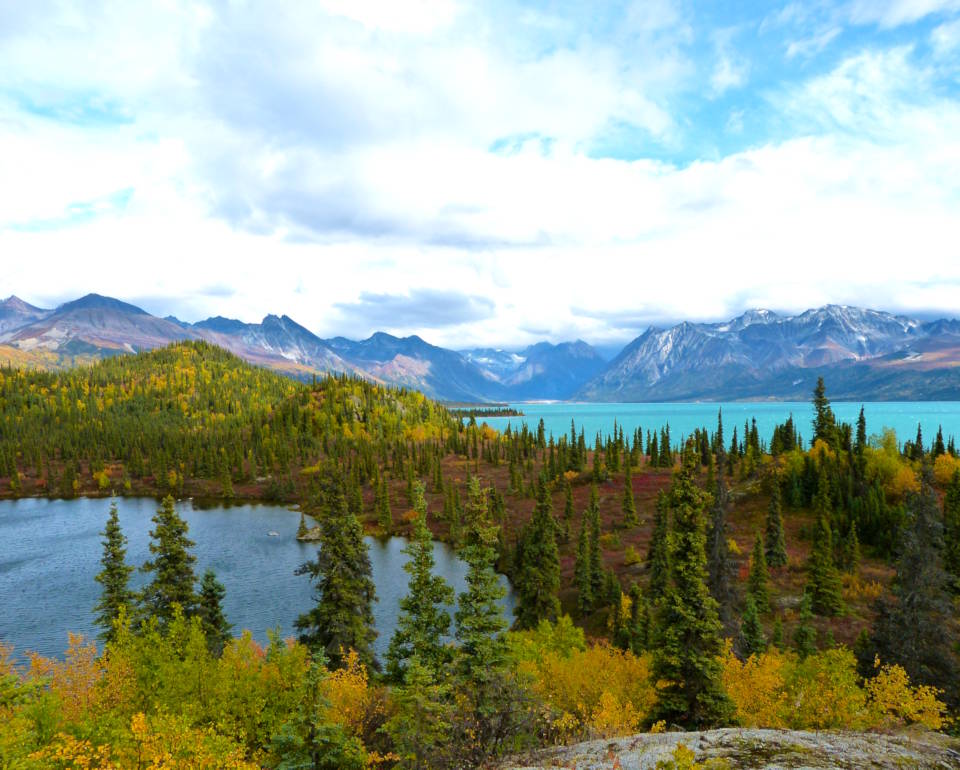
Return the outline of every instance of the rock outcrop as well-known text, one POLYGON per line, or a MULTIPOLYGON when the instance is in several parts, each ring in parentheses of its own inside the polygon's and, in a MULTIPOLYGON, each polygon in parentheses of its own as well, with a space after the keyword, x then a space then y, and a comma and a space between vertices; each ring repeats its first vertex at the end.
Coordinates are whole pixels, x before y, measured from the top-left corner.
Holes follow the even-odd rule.
POLYGON ((515 757, 500 766, 502 770, 540 770, 548 768, 566 768, 570 770, 655 770, 659 762, 667 763, 673 758, 677 744, 683 744, 694 752, 697 763, 720 759, 722 766, 760 770, 846 768, 881 768, 952 769, 960 768, 960 741, 932 732, 910 731, 893 734, 853 732, 815 732, 727 728, 701 732, 645 734, 620 739, 602 740, 544 750, 522 757, 515 757))

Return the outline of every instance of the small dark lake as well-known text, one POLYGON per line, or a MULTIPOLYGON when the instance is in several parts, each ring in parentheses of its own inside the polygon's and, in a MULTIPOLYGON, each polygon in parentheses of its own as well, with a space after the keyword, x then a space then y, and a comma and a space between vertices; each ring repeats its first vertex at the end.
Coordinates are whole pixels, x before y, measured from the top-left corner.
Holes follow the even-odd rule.
MULTIPOLYGON (((66 648, 68 631, 95 636, 91 610, 98 600, 100 585, 93 580, 100 568, 101 533, 109 511, 110 499, 45 500, 0 501, 0 640, 13 645, 18 656, 29 650, 48 656, 61 656, 66 648)), ((225 611, 236 635, 246 628, 260 641, 266 641, 266 631, 279 626, 284 637, 295 635, 293 620, 311 605, 312 590, 307 577, 293 575, 297 566, 314 557, 318 546, 295 541, 300 514, 280 506, 241 505, 200 509, 188 501, 177 504, 178 511, 189 524, 198 578, 206 568, 212 568, 226 588, 225 611)), ((403 571, 405 538, 366 538, 379 600, 373 607, 379 636, 374 647, 379 657, 384 654, 395 626, 399 603, 407 589, 407 573, 403 571)), ((127 562, 138 567, 147 559, 151 518, 159 505, 154 499, 117 499, 122 530, 129 540, 127 562)), ((436 569, 458 592, 465 589, 466 566, 447 544, 434 543, 436 569)), ((503 603, 505 613, 512 620, 513 598, 509 593, 503 603)), ((145 575, 134 574, 134 586, 142 585, 145 575)))

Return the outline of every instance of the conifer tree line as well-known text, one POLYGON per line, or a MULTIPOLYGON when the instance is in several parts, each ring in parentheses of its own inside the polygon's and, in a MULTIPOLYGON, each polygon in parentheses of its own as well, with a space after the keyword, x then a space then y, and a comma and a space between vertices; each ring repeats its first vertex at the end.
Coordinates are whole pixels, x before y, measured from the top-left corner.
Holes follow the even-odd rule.
MULTIPOLYGON (((844 651, 823 628, 850 613, 848 586, 859 586, 861 559, 884 560, 897 572, 891 593, 881 593, 854 651, 863 682, 878 674, 876 663, 900 665, 914 683, 935 687, 951 708, 958 708, 956 603, 960 585, 960 473, 952 440, 915 438, 900 446, 891 435, 869 436, 863 409, 855 427, 837 422, 821 380, 814 393, 808 445, 792 417, 775 428, 769 445, 760 438, 755 421, 733 427, 728 443, 721 412, 714 430, 698 429, 675 445, 669 427, 627 435, 620 425, 588 442, 582 427, 556 439, 541 425, 497 432, 471 418, 461 421, 417 394, 382 389, 343 377, 307 384, 268 382, 260 394, 247 380, 247 368, 210 347, 184 344, 156 354, 177 373, 166 380, 132 369, 77 376, 75 392, 50 380, 35 392, 37 413, 49 416, 85 403, 72 424, 81 425, 95 409, 105 436, 113 410, 149 424, 147 404, 159 398, 180 431, 189 424, 195 435, 179 444, 158 427, 156 447, 138 446, 145 473, 165 454, 178 484, 209 477, 226 491, 260 473, 290 480, 317 526, 318 552, 299 572, 314 588, 314 603, 295 621, 300 644, 311 656, 297 718, 275 737, 284 752, 308 767, 335 755, 345 768, 357 746, 323 718, 328 680, 357 669, 388 687, 397 710, 376 729, 409 767, 447 767, 504 753, 533 730, 535 708, 517 673, 517 638, 571 653, 570 642, 551 637, 570 625, 568 614, 624 655, 647 661, 656 696, 643 722, 707 728, 736 722, 738 706, 723 668, 779 651, 815 665, 827 653, 844 651), (375 588, 364 538, 364 522, 382 533, 407 533, 409 588, 385 659, 373 656, 375 588), (434 532, 448 538, 468 566, 467 590, 457 596, 433 568, 434 532), (618 538, 633 535, 642 522, 650 531, 648 552, 638 556, 634 571, 614 570, 618 538), (740 546, 731 538, 732 520, 744 488, 763 502, 740 546), (238 442, 226 464, 205 466, 206 442, 229 439, 238 442), (510 575, 516 602, 511 632, 498 602, 503 596, 498 570, 510 575), (666 483, 639 508, 634 482, 652 478, 666 483), (783 575, 801 568, 805 585, 799 596, 783 596, 783 575), (506 485, 483 486, 480 474, 503 466, 506 485), (117 394, 117 371, 127 377, 126 397, 117 394), (572 581, 560 569, 564 554, 573 562, 572 581), (209 406, 216 419, 196 412, 205 397, 209 406), (578 511, 574 490, 590 500, 578 511), (223 381, 207 390, 206 379, 223 381)), ((117 510, 107 520, 96 618, 108 644, 122 644, 128 636, 180 638, 185 623, 194 624, 210 656, 219 659, 235 640, 223 611, 224 588, 210 571, 198 579, 187 526, 167 496, 154 518, 145 587, 134 592, 117 510)), ((79 476, 97 465, 81 451, 73 467, 58 454, 32 477, 72 467, 79 476)), ((135 462, 115 446, 100 456, 104 470, 135 462)))
POLYGON ((101 585, 101 597, 94 609, 95 622, 105 643, 113 642, 123 623, 142 624, 154 623, 163 632, 179 617, 197 617, 210 650, 218 655, 230 638, 232 628, 223 611, 224 588, 212 570, 206 570, 198 584, 194 568, 196 558, 191 551, 194 543, 188 536, 188 525, 176 510, 173 498, 167 495, 153 517, 154 528, 150 532, 149 550, 152 557, 138 569, 150 578, 140 590, 132 589, 129 582, 136 568, 126 563, 127 540, 120 526, 117 504, 113 503, 103 532, 101 570, 94 579, 101 585))

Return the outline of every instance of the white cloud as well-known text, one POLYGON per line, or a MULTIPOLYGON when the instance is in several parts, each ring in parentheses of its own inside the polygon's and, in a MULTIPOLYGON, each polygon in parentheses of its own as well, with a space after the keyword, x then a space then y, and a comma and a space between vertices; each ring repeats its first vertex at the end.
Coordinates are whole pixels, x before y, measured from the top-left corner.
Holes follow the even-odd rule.
POLYGON ((852 22, 858 24, 877 24, 883 27, 891 28, 916 22, 928 16, 960 10, 960 0, 852 0, 849 9, 849 16, 852 22))
MULTIPOLYGON (((216 313, 255 321, 269 312, 285 312, 320 334, 363 333, 360 322, 345 330, 339 306, 355 307, 379 296, 441 296, 452 291, 492 300, 497 312, 432 327, 405 318, 390 331, 419 334, 442 345, 519 344, 535 340, 531 328, 549 328, 553 338, 619 339, 639 331, 620 319, 722 318, 754 303, 788 311, 833 301, 901 309, 960 306, 956 213, 960 208, 960 106, 935 88, 936 71, 917 62, 916 47, 862 50, 793 86, 770 88, 771 113, 791 130, 751 140, 751 146, 689 163, 590 157, 590 142, 613 125, 630 123, 652 147, 675 141, 689 119, 677 110, 697 69, 685 53, 693 33, 673 4, 636 4, 612 38, 567 27, 544 15, 521 22, 561 37, 552 48, 518 36, 511 21, 496 20, 470 4, 424 3, 410 16, 332 1, 321 7, 165 5, 143 17, 123 6, 112 15, 68 15, 42 27, 20 18, 17 36, 0 36, 0 292, 46 302, 93 290, 126 298, 150 297, 150 309, 162 312, 163 297, 189 320, 216 313), (19 106, 17 93, 45 96, 55 106, 79 94, 103 98, 127 119, 103 125, 51 121, 19 106), (126 210, 68 228, 26 233, 10 224, 56 219, 77 202, 96 201, 126 188, 135 190, 126 210), (510 151, 489 151, 501 139, 510 151)), ((713 48, 701 77, 720 92, 744 83, 748 65, 728 37, 713 48)), ((752 132, 757 109, 723 110, 730 129, 752 132)))
POLYGON ((960 18, 955 20, 941 24, 934 29, 931 33, 930 40, 936 55, 944 58, 953 56, 960 46, 960 18))

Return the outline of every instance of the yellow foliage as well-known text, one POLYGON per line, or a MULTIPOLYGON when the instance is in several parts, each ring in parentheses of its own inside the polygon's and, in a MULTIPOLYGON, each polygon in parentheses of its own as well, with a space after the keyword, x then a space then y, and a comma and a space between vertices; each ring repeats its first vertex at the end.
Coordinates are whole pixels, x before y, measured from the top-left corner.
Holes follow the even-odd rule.
POLYGON ((933 473, 936 483, 942 487, 948 486, 951 482, 955 474, 960 468, 960 459, 955 458, 948 454, 943 454, 938 457, 934 463, 933 473))
POLYGON ((919 492, 920 486, 917 474, 912 467, 904 463, 900 465, 895 475, 886 488, 888 495, 894 499, 902 499, 909 493, 919 492))
POLYGON ((730 767, 729 761, 721 758, 713 758, 701 763, 695 761, 695 752, 687 747, 684 743, 677 743, 669 760, 658 760, 654 770, 720 770, 730 767))
POLYGON ((325 682, 325 694, 330 703, 326 717, 331 721, 341 725, 354 736, 359 736, 373 700, 373 691, 369 688, 368 673, 356 651, 350 650, 345 659, 344 667, 331 673, 325 682))
POLYGON ((737 709, 738 720, 745 727, 785 728, 788 723, 788 696, 785 684, 784 668, 789 662, 775 647, 758 656, 752 656, 745 662, 738 661, 729 642, 722 660, 722 676, 724 687, 737 709))
POLYGON ((727 539, 727 544, 730 554, 735 555, 741 555, 742 551, 737 542, 734 538, 731 537, 727 539))
POLYGON ((821 459, 834 460, 836 455, 832 448, 827 443, 821 439, 817 439, 808 452, 809 456, 819 465, 821 459))
POLYGON ((539 660, 520 662, 520 669, 531 676, 534 690, 558 716, 552 724, 563 738, 574 737, 583 732, 605 737, 635 733, 652 708, 656 698, 655 691, 650 682, 650 660, 648 656, 636 656, 601 643, 582 650, 574 650, 567 655, 545 650, 539 660))
MULTIPOLYGON (((881 668, 876 676, 866 681, 865 686, 878 726, 888 727, 912 723, 918 723, 932 730, 939 730, 947 723, 946 705, 938 699, 939 690, 925 685, 911 686, 909 677, 904 669, 898 665, 886 665, 881 668)), ((879 658, 874 664, 879 668, 879 658)))

